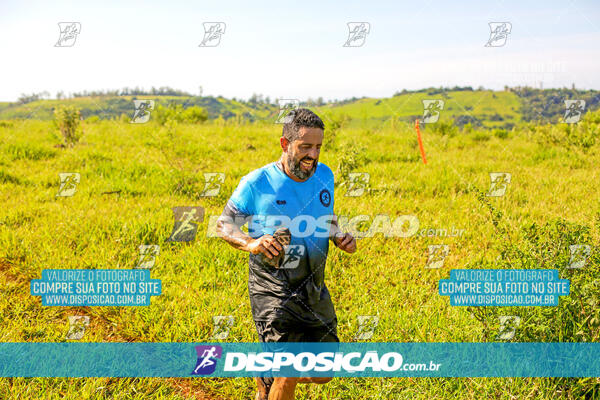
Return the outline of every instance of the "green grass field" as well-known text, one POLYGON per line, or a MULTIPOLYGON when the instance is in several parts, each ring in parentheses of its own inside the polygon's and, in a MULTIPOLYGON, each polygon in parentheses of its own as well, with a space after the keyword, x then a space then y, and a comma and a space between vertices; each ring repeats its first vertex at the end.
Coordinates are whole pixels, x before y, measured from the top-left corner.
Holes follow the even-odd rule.
MULTIPOLYGON (((279 138, 282 126, 270 123, 237 124, 219 121, 198 125, 129 124, 118 121, 83 122, 84 136, 73 148, 56 148, 55 128, 49 121, 17 120, 0 123, 0 195, 4 205, 0 211, 0 341, 66 342, 69 315, 86 315, 91 318, 83 342, 210 342, 215 315, 234 315, 235 321, 227 341, 257 341, 247 293, 248 256, 216 238, 206 237, 208 215, 218 215, 242 176, 280 157, 279 138), (160 244, 160 252, 151 276, 162 280, 163 293, 148 307, 41 307, 40 298, 29 295, 29 280, 39 278, 44 268, 133 268, 138 260, 140 244, 160 244), (173 225, 172 206, 203 206, 207 214, 192 244, 166 242, 173 225), (200 197, 204 172, 225 172, 225 180, 218 197, 200 197), (57 197, 60 172, 79 172, 82 178, 73 197, 57 197)), ((331 248, 325 274, 339 320, 338 330, 341 341, 353 341, 359 315, 378 315, 380 319, 371 341, 380 342, 477 342, 491 339, 485 332, 498 330, 498 321, 486 327, 465 308, 450 306, 448 299, 437 294, 437 280, 449 277, 449 269, 494 265, 507 238, 495 228, 488 208, 476 195, 475 188, 485 193, 490 185, 489 172, 507 172, 513 175, 505 196, 488 199, 495 209, 503 212, 502 222, 515 241, 524 226, 560 219, 589 228, 592 243, 599 243, 598 224, 593 224, 600 212, 600 152, 597 144, 581 147, 537 140, 543 133, 523 126, 510 132, 508 137, 498 137, 487 131, 441 135, 425 129, 424 143, 428 164, 423 165, 411 124, 351 125, 326 135, 320 161, 330 166, 341 183, 341 171, 368 172, 372 191, 360 197, 346 197, 344 185, 335 190, 337 215, 417 215, 421 229, 464 229, 460 237, 435 237, 385 238, 381 235, 359 240, 357 253, 350 255, 331 248), (442 269, 426 269, 428 244, 448 244, 451 250, 442 269)), ((298 399, 515 399, 596 398, 600 385, 600 379, 443 378, 337 379, 326 385, 299 386, 298 399)), ((255 387, 252 379, 141 379, 91 378, 84 379, 0 378, 0 399, 251 399, 255 387)), ((378 104, 367 100, 348 105, 344 110, 360 121, 361 115, 378 116, 378 110, 401 108, 407 116, 423 111, 419 96, 404 101, 399 97, 378 104)), ((515 99, 499 92, 497 101, 517 122, 515 99)), ((465 98, 447 99, 448 110, 459 110, 465 98)), ((597 138, 599 124, 589 124, 586 129, 597 138)), ((496 109, 478 109, 476 104, 472 112, 494 114, 496 109)), ((574 136, 558 127, 546 129, 574 136)))

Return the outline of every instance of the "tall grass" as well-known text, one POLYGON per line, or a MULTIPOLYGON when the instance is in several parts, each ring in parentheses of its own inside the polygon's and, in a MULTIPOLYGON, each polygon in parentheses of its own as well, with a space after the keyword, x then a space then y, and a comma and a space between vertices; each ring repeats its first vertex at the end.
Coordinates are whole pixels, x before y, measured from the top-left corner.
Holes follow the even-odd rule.
MULTIPOLYGON (((207 216, 219 214, 242 176, 278 158, 281 126, 267 123, 233 124, 222 121, 200 125, 175 124, 168 127, 107 121, 83 123, 85 134, 75 147, 55 150, 49 122, 22 121, 0 129, 0 187, 4 206, 0 211, 0 340, 65 342, 68 315, 87 315, 91 318, 84 341, 154 341, 201 342, 210 340, 214 315, 233 315, 235 319, 228 341, 257 341, 247 294, 247 254, 236 251, 218 239, 206 237, 207 219, 200 224, 196 240, 190 244, 165 242, 173 228, 172 206, 204 206, 207 216), (29 279, 38 278, 44 268, 133 268, 137 262, 139 244, 158 244, 162 247, 151 276, 162 280, 163 294, 153 298, 150 307, 42 307, 39 299, 29 295, 29 279), (218 197, 201 198, 205 172, 223 172, 227 176, 218 197), (60 172, 79 172, 82 178, 73 197, 57 197, 60 172)), ((535 142, 527 129, 516 130, 508 136, 488 134, 485 140, 471 138, 468 134, 447 135, 427 129, 423 135, 428 164, 421 164, 413 130, 403 125, 382 128, 340 127, 319 160, 336 170, 335 213, 350 216, 361 214, 417 215, 421 228, 465 230, 462 236, 453 237, 367 238, 359 240, 357 254, 350 255, 331 249, 325 275, 338 315, 340 340, 353 341, 359 315, 378 315, 381 319, 371 340, 407 342, 475 342, 487 340, 495 327, 481 322, 465 308, 450 306, 447 298, 437 295, 437 283, 453 268, 501 265, 505 235, 499 235, 489 210, 472 188, 487 192, 490 172, 510 172, 513 178, 504 197, 488 199, 496 210, 502 212, 502 225, 517 245, 526 246, 531 242, 520 234, 530 225, 543 226, 559 219, 585 228, 590 242, 598 243, 598 226, 591 223, 599 212, 599 155, 597 143, 583 151, 535 142), (371 190, 361 197, 346 197, 342 174, 350 171, 369 173, 371 190), (425 269, 428 244, 448 244, 451 251, 442 269, 425 269)), ((339 378, 324 386, 300 386, 298 399, 578 398, 597 395, 597 380, 512 379, 339 378)), ((64 398, 167 399, 201 398, 202 393, 214 398, 251 399, 254 385, 252 379, 34 379, 0 379, 0 398, 64 398)), ((536 336, 536 331, 523 331, 523 340, 557 339, 556 335, 536 336)), ((596 290, 585 287, 589 282, 574 281, 575 290, 596 290)), ((547 323, 564 324, 549 318, 547 323)), ((546 317, 536 319, 543 325, 546 317)))

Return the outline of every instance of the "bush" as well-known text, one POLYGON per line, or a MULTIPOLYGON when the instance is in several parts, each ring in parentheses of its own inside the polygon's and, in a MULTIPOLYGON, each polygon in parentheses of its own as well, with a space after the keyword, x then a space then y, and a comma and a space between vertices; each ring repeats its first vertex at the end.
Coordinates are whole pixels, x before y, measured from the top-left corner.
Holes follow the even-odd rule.
POLYGON ((431 129, 432 132, 438 133, 443 136, 447 135, 453 138, 457 134, 458 128, 450 121, 439 121, 433 124, 426 124, 427 129, 431 129))
POLYGON ((167 106, 157 105, 152 113, 153 118, 159 125, 165 125, 168 120, 172 120, 176 122, 185 123, 204 123, 208 118, 208 114, 206 110, 198 106, 192 106, 184 109, 184 107, 180 104, 170 104, 167 106))
POLYGON ((506 123, 502 124, 502 128, 508 131, 510 131, 515 127, 515 123, 511 122, 504 122, 506 123))
MULTIPOLYGON (((591 236, 591 227, 570 222, 561 218, 552 220, 542 224, 528 223, 521 226, 515 238, 504 225, 501 212, 495 209, 482 191, 474 189, 480 202, 489 210, 491 222, 495 226, 499 244, 500 256, 492 265, 483 265, 479 262, 466 268, 531 269, 542 269, 547 268, 558 269, 560 279, 570 279, 570 295, 560 297, 558 307, 467 307, 468 311, 481 323, 484 342, 499 340, 499 316, 515 316, 520 318, 520 324, 515 327, 515 335, 510 341, 518 342, 598 342, 600 338, 600 282, 598 278, 600 271, 600 255, 598 243, 593 243, 591 236), (569 246, 575 244, 587 244, 592 248, 586 264, 582 269, 567 269, 570 259, 570 251, 569 246)), ((589 397, 590 393, 597 393, 599 385, 595 380, 584 378, 547 378, 549 384, 555 386, 555 393, 570 393, 569 398, 596 398, 596 396, 589 397)), ((596 216, 596 229, 600 229, 600 212, 596 216)))
POLYGON ((494 129, 493 134, 498 138, 502 139, 506 139, 508 136, 508 131, 504 129, 494 129))
POLYGON ((496 113, 492 115, 491 115, 489 119, 491 121, 503 121, 504 119, 500 114, 496 113))
POLYGON ((571 124, 561 123, 554 125, 547 124, 543 125, 534 125, 529 127, 533 132, 538 143, 544 145, 552 145, 570 148, 578 149, 586 152, 595 145, 596 139, 600 133, 600 111, 586 113, 578 124, 571 124))
POLYGON ((208 118, 208 113, 202 108, 198 106, 193 106, 184 110, 182 114, 182 122, 193 123, 201 123, 205 122, 208 118))
POLYGON ((81 120, 81 114, 79 109, 71 105, 59 105, 54 111, 54 124, 60 131, 66 146, 72 146, 79 141, 83 133, 80 122, 81 120))
MULTIPOLYGON (((483 325, 483 337, 484 341, 495 340, 498 329, 498 316, 503 315, 512 315, 521 317, 521 323, 513 340, 520 342, 594 342, 600 340, 600 283, 597 279, 600 269, 600 256, 598 244, 592 242, 591 227, 569 222, 563 219, 555 219, 542 224, 532 223, 523 224, 514 238, 504 225, 501 212, 496 210, 482 192, 478 192, 478 198, 490 212, 491 220, 499 237, 500 258, 494 262, 494 268, 505 269, 558 269, 560 279, 570 279, 570 295, 561 297, 557 307, 469 307, 468 309, 483 325), (583 269, 568 269, 571 256, 569 245, 588 244, 592 250, 583 269)), ((596 224, 600 226, 600 212, 596 224)))
POLYGON ((474 141, 479 142, 489 141, 491 137, 490 136, 489 134, 483 131, 476 131, 472 138, 474 141))
POLYGON ((340 181, 339 185, 343 187, 349 178, 349 173, 354 171, 358 168, 368 163, 368 160, 365 153, 366 149, 364 147, 353 144, 350 144, 343 148, 340 156, 337 170, 340 181))
POLYGON ((470 115, 457 115, 454 119, 454 125, 460 128, 464 127, 468 125, 472 127, 482 127, 483 125, 480 120, 470 115))
POLYGON ((346 114, 342 113, 340 114, 323 114, 323 119, 325 123, 325 127, 323 147, 325 150, 333 148, 335 143, 337 133, 342 129, 350 122, 352 118, 346 114))

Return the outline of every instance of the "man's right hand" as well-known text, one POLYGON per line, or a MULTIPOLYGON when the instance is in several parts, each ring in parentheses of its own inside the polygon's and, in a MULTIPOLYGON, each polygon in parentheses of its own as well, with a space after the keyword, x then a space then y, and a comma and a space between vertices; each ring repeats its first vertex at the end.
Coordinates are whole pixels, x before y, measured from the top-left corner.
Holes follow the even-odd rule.
POLYGON ((279 250, 280 251, 284 249, 272 235, 265 234, 259 238, 252 240, 248 245, 248 251, 253 254, 262 254, 271 259, 279 254, 279 250))

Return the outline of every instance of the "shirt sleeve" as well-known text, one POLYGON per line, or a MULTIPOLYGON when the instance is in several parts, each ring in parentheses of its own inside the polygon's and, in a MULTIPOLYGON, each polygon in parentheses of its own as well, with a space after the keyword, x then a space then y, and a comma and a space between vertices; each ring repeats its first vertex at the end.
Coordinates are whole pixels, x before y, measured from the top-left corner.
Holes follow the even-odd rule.
POLYGON ((248 215, 238 210, 236 206, 230 201, 228 201, 219 219, 224 222, 234 223, 239 229, 248 222, 249 222, 252 217, 251 215, 248 215))
POLYGON ((239 184, 233 193, 228 202, 235 209, 237 213, 246 216, 250 216, 256 214, 255 199, 254 192, 252 188, 252 183, 247 176, 242 178, 239 184))

